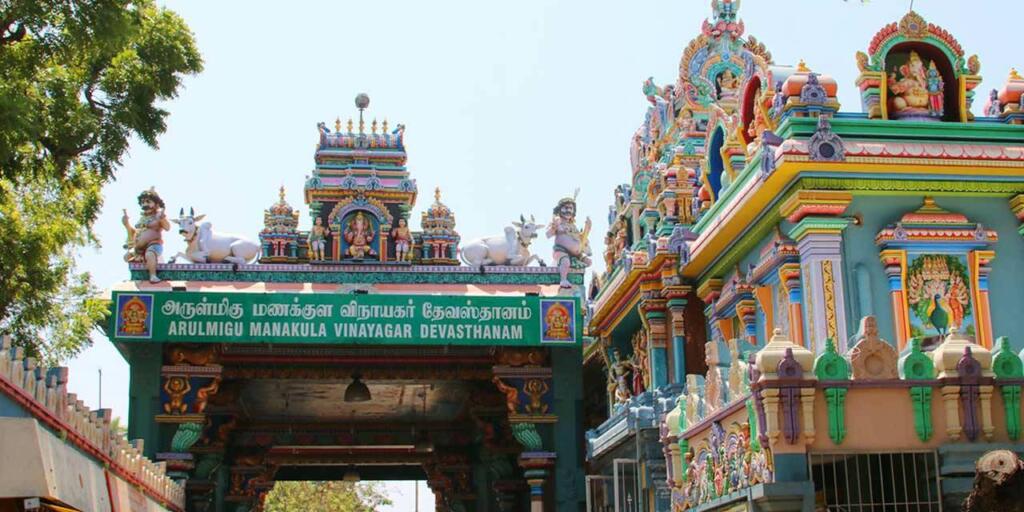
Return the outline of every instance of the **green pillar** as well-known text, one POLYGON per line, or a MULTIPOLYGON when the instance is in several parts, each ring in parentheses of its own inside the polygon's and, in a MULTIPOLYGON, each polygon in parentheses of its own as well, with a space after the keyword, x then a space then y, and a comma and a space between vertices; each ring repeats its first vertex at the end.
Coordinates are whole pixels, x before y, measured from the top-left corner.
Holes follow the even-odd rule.
POLYGON ((580 441, 584 437, 582 417, 582 348, 579 346, 550 348, 553 376, 553 412, 558 418, 558 422, 553 425, 554 440, 553 449, 557 454, 554 476, 554 488, 556 504, 555 510, 562 512, 584 511, 585 497, 583 471, 584 458, 580 441))
POLYGON ((158 343, 142 343, 131 346, 129 359, 130 371, 128 425, 128 439, 144 439, 144 456, 155 459, 155 453, 161 449, 159 431, 159 427, 154 417, 160 413, 160 376, 162 361, 162 345, 158 343))
POLYGON ((227 495, 229 483, 229 470, 227 466, 222 465, 217 468, 216 475, 216 479, 214 491, 214 508, 213 512, 228 512, 227 503, 226 505, 225 499, 227 495))

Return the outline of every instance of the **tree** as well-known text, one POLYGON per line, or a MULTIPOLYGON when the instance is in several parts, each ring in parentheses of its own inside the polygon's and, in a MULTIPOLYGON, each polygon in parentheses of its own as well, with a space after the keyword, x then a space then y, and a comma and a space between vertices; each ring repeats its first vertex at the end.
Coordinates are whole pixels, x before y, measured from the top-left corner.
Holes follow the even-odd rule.
POLYGON ((202 70, 202 61, 189 28, 175 13, 155 6, 152 0, 0 0, 0 269, 0 331, 11 335, 31 353, 52 363, 73 355, 88 344, 90 332, 106 311, 88 274, 76 272, 73 258, 77 249, 97 243, 91 229, 102 204, 101 187, 113 179, 133 136, 155 148, 168 114, 158 103, 176 97, 184 76, 202 70))
POLYGON ((365 482, 357 483, 333 481, 323 482, 299 481, 301 482, 277 482, 267 496, 264 508, 266 512, 376 512, 379 507, 392 504, 377 482, 365 482))

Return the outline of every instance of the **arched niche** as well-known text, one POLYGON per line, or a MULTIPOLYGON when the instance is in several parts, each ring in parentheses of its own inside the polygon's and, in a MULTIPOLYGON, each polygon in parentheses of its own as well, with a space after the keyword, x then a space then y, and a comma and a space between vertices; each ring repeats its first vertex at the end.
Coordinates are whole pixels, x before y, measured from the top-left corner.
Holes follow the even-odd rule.
POLYGON ((933 45, 919 41, 907 41, 892 46, 886 54, 884 58, 887 81, 887 111, 889 119, 961 121, 959 81, 949 57, 943 50, 933 45), (921 79, 913 76, 913 69, 919 65, 924 74, 923 103, 919 105, 911 104, 913 93, 900 95, 893 91, 893 83, 900 85, 921 79), (939 103, 942 108, 942 115, 933 115, 930 103, 934 91, 929 90, 930 86, 928 73, 933 62, 941 80, 942 99, 939 103), (908 106, 902 112, 895 104, 902 100, 908 106), (907 70, 912 74, 907 76, 907 70))
POLYGON ((760 76, 754 75, 751 79, 746 82, 742 96, 740 111, 741 115, 742 130, 741 133, 747 143, 755 138, 750 133, 750 128, 755 116, 755 110, 758 108, 757 103, 761 97, 762 81, 760 76))
POLYGON ((971 121, 973 117, 970 111, 975 89, 981 82, 979 61, 976 55, 966 56, 959 42, 946 30, 925 20, 917 12, 910 11, 899 21, 884 26, 871 40, 866 52, 857 52, 856 59, 860 74, 856 82, 859 89, 863 108, 869 118, 894 119, 910 119, 934 121, 971 121), (913 51, 922 62, 925 71, 933 61, 942 81, 942 115, 918 115, 913 112, 899 112, 892 100, 898 94, 893 85, 906 77, 899 68, 908 62, 913 51))
POLYGON ((710 191, 712 203, 716 201, 722 188, 723 183, 722 181, 725 170, 725 162, 722 154, 722 150, 725 144, 725 129, 721 126, 716 126, 712 132, 708 143, 706 172, 705 179, 707 185, 710 191))

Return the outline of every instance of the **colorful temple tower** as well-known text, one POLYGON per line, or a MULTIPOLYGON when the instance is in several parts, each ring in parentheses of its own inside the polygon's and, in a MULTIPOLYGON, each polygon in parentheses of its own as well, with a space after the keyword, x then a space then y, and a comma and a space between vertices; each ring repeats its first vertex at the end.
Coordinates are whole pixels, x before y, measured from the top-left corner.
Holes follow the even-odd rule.
POLYGON ((441 202, 439 189, 422 214, 420 232, 408 225, 418 190, 405 165, 404 126, 395 128, 362 118, 370 100, 362 94, 356 100, 360 120, 330 130, 321 122, 313 174, 307 178, 304 194, 312 221, 308 230, 300 230, 300 213, 287 203, 283 187, 276 203, 266 210, 259 243, 215 231, 202 215, 180 209, 179 219, 162 218, 164 202, 153 189, 139 196, 142 218, 129 230, 131 279, 112 286, 109 336, 131 366, 129 438, 140 439, 137 452, 156 459, 174 481, 158 480, 176 500, 174 510, 209 512, 259 511, 276 480, 426 480, 434 494, 436 510, 471 511, 580 510, 583 506, 581 424, 577 414, 582 392, 583 276, 581 233, 575 227, 575 200, 559 200, 557 239, 563 266, 530 268, 529 242, 543 226, 520 219, 498 236, 471 241, 460 255, 473 266, 459 265, 460 239, 452 210, 441 202), (174 263, 158 262, 170 220, 187 246, 174 263))
POLYGON ((983 117, 970 114, 980 66, 949 33, 913 12, 883 28, 856 57, 861 112, 841 111, 834 79, 805 65, 779 66, 763 44, 745 32, 738 1, 713 0, 711 17, 683 52, 676 83, 660 86, 649 78, 642 87, 650 105, 630 144, 631 180, 615 189, 604 255, 607 268, 590 287, 589 341, 584 351, 588 510, 828 510, 959 507, 974 475, 973 461, 989 449, 1006 448, 1020 452, 1022 341, 1013 336, 1024 245, 1019 224, 1024 217, 1024 151, 1020 112, 1022 81, 1015 71, 1004 88, 992 91, 983 117))

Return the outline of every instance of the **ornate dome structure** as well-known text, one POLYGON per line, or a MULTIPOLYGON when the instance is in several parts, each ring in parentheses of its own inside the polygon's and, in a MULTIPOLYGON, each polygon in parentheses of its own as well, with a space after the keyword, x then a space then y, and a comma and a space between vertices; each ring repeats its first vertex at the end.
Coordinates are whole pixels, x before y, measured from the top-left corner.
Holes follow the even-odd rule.
POLYGON ((460 236, 455 230, 455 216, 451 209, 441 201, 441 195, 440 188, 435 188, 435 202, 421 215, 422 241, 422 259, 426 262, 437 264, 445 264, 458 263, 457 256, 457 249, 460 236))

